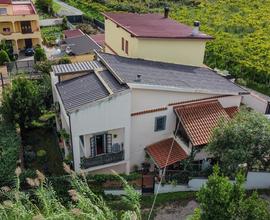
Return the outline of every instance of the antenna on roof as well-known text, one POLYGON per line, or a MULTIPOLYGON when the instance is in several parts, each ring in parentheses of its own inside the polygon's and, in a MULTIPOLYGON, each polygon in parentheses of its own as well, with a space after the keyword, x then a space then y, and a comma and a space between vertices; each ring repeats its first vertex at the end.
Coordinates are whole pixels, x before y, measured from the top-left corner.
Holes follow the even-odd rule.
POLYGON ((192 31, 192 35, 194 36, 199 34, 199 32, 200 22, 198 21, 194 21, 194 27, 192 31))
POLYGON ((141 82, 141 77, 142 75, 141 74, 137 74, 136 80, 135 81, 137 82, 141 82))
POLYGON ((170 9, 168 6, 165 6, 164 9, 164 18, 168 18, 170 9))

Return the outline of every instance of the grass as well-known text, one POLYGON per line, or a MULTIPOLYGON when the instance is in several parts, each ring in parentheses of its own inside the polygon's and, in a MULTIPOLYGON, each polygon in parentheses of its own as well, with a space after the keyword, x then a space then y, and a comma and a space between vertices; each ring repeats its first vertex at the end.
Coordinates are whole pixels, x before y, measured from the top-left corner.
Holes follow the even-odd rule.
MULTIPOLYGON (((25 139, 25 145, 29 145, 33 147, 34 151, 36 152, 42 149, 46 151, 47 152, 48 160, 48 167, 49 173, 56 175, 60 175, 64 174, 62 163, 62 159, 60 149, 58 145, 57 139, 55 134, 51 128, 32 128, 34 129, 30 129, 26 132, 25 139)), ((30 164, 31 168, 41 170, 43 169, 42 165, 37 161, 34 162, 30 164)))

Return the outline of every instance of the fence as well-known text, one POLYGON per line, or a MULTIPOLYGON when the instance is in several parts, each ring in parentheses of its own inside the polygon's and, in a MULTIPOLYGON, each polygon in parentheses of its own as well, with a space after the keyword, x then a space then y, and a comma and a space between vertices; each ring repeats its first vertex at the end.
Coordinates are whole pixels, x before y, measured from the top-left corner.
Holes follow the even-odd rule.
POLYGON ((8 72, 11 76, 13 74, 24 73, 33 73, 35 72, 34 65, 35 65, 34 60, 27 60, 25 61, 16 61, 7 63, 7 68, 8 72))

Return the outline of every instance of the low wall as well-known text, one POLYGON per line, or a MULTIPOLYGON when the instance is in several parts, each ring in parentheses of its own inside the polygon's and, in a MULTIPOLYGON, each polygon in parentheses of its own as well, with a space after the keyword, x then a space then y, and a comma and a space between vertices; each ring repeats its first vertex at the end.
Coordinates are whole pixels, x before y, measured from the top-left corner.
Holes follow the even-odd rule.
MULTIPOLYGON (((270 173, 268 172, 248 172, 247 178, 244 184, 245 189, 265 189, 270 188, 270 173)), ((201 178, 193 178, 195 179, 191 179, 188 183, 188 187, 195 190, 199 190, 207 181, 207 179, 201 178)), ((232 183, 235 181, 231 181, 232 183)))
POLYGON ((248 189, 263 189, 270 188, 270 173, 268 172, 248 172, 246 184, 245 182, 245 188, 248 189))

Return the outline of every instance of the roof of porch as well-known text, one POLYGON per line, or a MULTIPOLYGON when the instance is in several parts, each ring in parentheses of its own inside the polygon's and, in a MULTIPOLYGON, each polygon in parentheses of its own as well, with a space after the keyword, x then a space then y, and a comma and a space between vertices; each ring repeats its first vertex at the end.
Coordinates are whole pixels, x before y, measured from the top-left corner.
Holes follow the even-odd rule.
POLYGON ((157 166, 161 169, 166 167, 166 163, 167 161, 167 166, 171 165, 179 161, 186 159, 188 156, 187 154, 179 144, 173 138, 170 138, 163 140, 150 145, 145 148, 146 151, 149 155, 154 161, 157 166), (171 154, 170 152, 171 146, 172 146, 171 154), (170 157, 168 159, 168 157, 170 153, 170 157))

